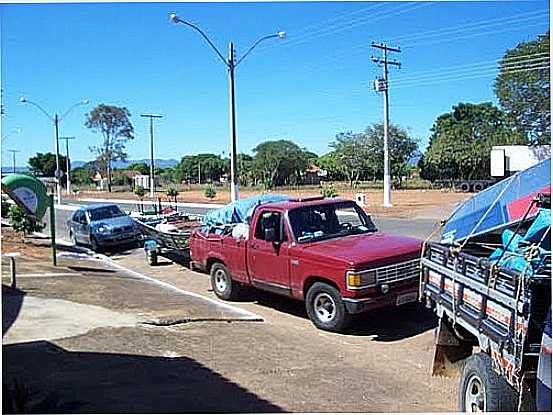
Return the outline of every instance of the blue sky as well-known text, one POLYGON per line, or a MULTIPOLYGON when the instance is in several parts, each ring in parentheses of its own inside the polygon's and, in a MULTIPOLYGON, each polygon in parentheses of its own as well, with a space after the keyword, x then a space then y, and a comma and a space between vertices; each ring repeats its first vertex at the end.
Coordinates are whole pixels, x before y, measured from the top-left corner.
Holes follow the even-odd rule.
POLYGON ((52 112, 62 113, 74 103, 88 97, 92 105, 77 108, 61 123, 61 136, 77 136, 71 144, 72 160, 91 160, 89 146, 100 144, 100 136, 84 128, 85 113, 100 102, 129 108, 137 137, 128 146, 129 159, 149 157, 149 122, 138 115, 147 112, 164 114, 164 118, 156 123, 156 158, 179 158, 186 154, 202 152, 228 153, 228 81, 225 67, 199 35, 187 26, 171 24, 167 16, 173 11, 202 28, 226 56, 229 41, 234 41, 238 57, 260 36, 283 30, 289 34, 286 40, 272 39, 262 44, 237 67, 236 79, 238 151, 249 152, 262 140, 286 138, 322 155, 337 133, 348 130, 359 131, 382 118, 382 97, 373 91, 371 83, 382 71, 369 58, 380 53, 370 47, 372 41, 384 41, 403 50, 392 57, 402 62, 402 69, 391 68, 390 112, 392 122, 409 129, 425 149, 433 120, 459 102, 496 101, 493 91, 497 62, 506 50, 549 29, 549 1, 497 2, 341 2, 201 3, 21 4, 1 5, 1 79, 5 115, 2 119, 2 165, 11 165, 11 155, 4 150, 17 148, 18 166, 37 152, 54 151, 53 127, 49 120, 32 106, 18 103, 22 94, 52 112))

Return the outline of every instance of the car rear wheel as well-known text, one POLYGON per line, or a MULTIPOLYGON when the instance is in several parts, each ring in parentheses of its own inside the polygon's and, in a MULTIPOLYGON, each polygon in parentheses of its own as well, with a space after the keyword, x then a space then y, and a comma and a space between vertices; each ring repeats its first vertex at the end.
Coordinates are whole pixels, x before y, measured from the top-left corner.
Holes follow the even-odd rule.
POLYGON ((334 287, 328 284, 320 282, 316 282, 309 289, 306 296, 306 310, 309 317, 313 324, 319 329, 336 332, 341 332, 346 328, 350 320, 350 316, 345 309, 340 292, 334 287))
POLYGON ((221 263, 215 263, 211 268, 210 272, 212 289, 218 298, 225 300, 236 300, 240 298, 241 287, 239 283, 235 281, 233 281, 225 265, 221 263))
POLYGON ((491 360, 489 356, 483 353, 477 353, 466 359, 460 381, 459 394, 459 411, 464 412, 514 412, 517 408, 517 397, 514 391, 503 378, 498 375, 493 369, 491 360))

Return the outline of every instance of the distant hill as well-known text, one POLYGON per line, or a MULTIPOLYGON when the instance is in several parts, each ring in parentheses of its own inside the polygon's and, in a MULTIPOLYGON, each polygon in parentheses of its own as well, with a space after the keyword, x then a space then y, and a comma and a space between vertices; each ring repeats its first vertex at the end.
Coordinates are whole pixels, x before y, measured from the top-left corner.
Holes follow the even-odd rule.
MULTIPOLYGON (((7 166, 2 166, 1 168, 1 172, 2 174, 6 174, 13 173, 13 167, 7 166)), ((30 171, 28 167, 20 167, 16 166, 15 171, 16 169, 16 173, 21 173, 30 171)))
MULTIPOLYGON (((133 160, 128 160, 124 162, 118 161, 113 163, 113 167, 118 169, 125 168, 131 164, 136 163, 146 163, 148 166, 150 163, 150 159, 137 159, 133 160)), ((173 167, 177 165, 179 161, 172 159, 154 159, 154 164, 156 167, 163 168, 173 167)), ((80 167, 88 161, 77 161, 72 161, 72 168, 80 167)))

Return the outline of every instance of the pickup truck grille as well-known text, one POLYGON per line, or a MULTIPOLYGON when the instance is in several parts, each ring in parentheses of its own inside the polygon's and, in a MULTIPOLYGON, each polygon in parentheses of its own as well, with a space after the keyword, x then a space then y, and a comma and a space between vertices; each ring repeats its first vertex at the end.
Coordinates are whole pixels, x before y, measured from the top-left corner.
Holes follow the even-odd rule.
POLYGON ((403 280, 417 277, 418 278, 420 274, 420 258, 407 261, 386 266, 375 269, 376 273, 376 279, 378 284, 387 283, 387 284, 397 282, 403 280))

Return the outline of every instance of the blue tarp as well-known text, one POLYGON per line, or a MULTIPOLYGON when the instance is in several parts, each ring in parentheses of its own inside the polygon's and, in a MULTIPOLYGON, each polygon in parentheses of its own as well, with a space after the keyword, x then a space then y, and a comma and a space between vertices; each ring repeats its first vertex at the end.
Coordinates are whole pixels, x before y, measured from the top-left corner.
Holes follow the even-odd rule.
POLYGON ((524 236, 517 234, 510 230, 505 230, 502 234, 502 248, 497 248, 489 257, 492 262, 497 262, 502 267, 512 269, 521 272, 526 271, 527 274, 531 275, 541 267, 546 256, 551 254, 551 237, 550 233, 551 219, 551 210, 542 208, 529 228, 524 236), (538 255, 532 259, 529 265, 525 257, 525 254, 532 244, 539 244, 538 255))
POLYGON ((229 204, 221 208, 213 210, 206 214, 203 220, 204 225, 211 226, 218 226, 241 223, 247 223, 252 214, 255 207, 261 204, 275 202, 285 201, 291 199, 287 196, 275 194, 266 194, 264 195, 256 196, 239 200, 229 204))
MULTIPOLYGON (((472 236, 482 235, 491 231, 504 228, 520 221, 533 197, 540 192, 549 194, 551 185, 551 159, 547 159, 527 169, 499 182, 492 186, 476 194, 465 202, 451 215, 442 231, 441 243, 459 243, 465 239, 472 233, 472 236), (473 228, 482 220, 477 229, 473 228)), ((537 212, 532 212, 528 218, 534 217, 537 212)))

